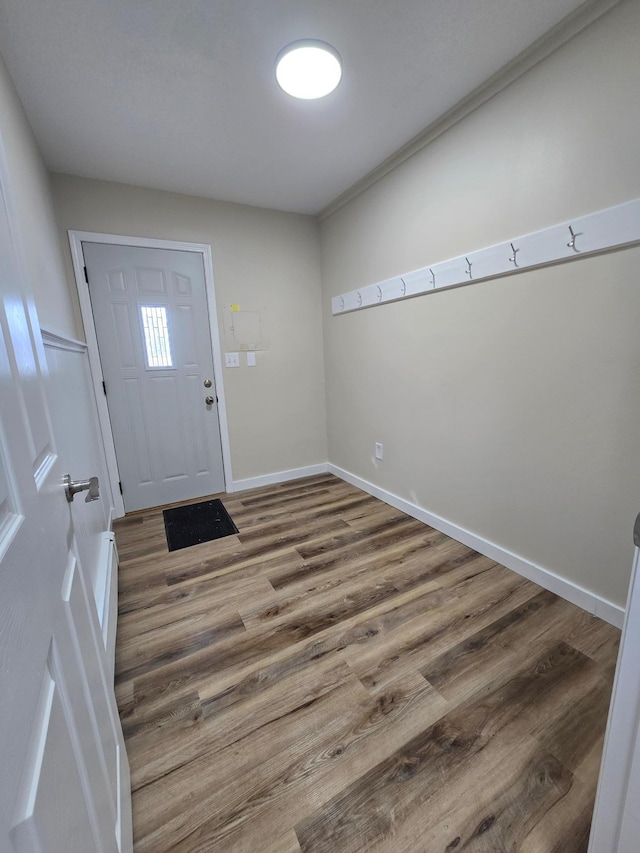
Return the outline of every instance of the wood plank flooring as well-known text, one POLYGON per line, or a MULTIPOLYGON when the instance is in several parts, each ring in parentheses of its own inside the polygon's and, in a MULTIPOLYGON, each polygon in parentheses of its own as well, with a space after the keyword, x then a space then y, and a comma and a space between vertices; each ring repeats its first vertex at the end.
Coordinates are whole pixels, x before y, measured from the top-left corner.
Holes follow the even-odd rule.
POLYGON ((585 853, 620 632, 455 541, 328 474, 221 498, 239 529, 239 534, 168 554, 161 509, 132 514, 115 525, 121 563, 115 688, 132 772, 135 851, 219 853, 498 853, 585 853))

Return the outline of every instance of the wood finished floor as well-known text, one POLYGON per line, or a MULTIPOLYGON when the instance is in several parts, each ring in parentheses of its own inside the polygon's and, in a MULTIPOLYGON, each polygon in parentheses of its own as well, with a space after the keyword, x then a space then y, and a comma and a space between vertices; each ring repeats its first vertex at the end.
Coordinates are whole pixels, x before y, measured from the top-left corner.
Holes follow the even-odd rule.
POLYGON ((224 539, 168 554, 160 509, 132 515, 116 523, 120 576, 116 690, 132 773, 135 850, 243 853, 493 853, 583 853, 586 849, 619 635, 615 629, 455 541, 327 474, 222 498, 240 532, 224 539))

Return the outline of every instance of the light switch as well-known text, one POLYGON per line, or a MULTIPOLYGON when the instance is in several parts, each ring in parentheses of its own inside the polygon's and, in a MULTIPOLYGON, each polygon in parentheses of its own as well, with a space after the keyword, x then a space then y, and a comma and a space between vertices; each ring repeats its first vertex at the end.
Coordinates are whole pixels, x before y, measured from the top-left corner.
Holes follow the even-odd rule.
POLYGON ((253 351, 247 351, 246 355, 247 363, 247 367, 256 367, 256 353, 253 351))
POLYGON ((230 367, 239 367, 240 363, 239 352, 226 352, 225 355, 225 366, 229 368, 230 367))

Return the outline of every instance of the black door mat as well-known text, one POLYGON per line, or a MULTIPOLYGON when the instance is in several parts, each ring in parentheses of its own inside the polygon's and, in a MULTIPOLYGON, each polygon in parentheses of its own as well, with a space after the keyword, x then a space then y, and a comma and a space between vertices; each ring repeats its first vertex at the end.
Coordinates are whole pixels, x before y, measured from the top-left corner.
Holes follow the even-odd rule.
POLYGON ((168 550, 173 551, 238 533, 238 529, 219 499, 205 501, 164 510, 163 513, 168 550))

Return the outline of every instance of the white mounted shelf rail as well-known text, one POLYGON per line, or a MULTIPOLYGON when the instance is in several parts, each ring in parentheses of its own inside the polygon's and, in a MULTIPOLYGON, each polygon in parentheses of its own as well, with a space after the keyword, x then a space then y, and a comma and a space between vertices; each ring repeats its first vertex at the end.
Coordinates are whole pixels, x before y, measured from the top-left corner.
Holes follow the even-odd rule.
POLYGON ((332 314, 338 315, 447 288, 483 281, 535 268, 569 261, 640 243, 640 198, 630 201, 488 247, 478 250, 336 296, 332 298, 332 314))

